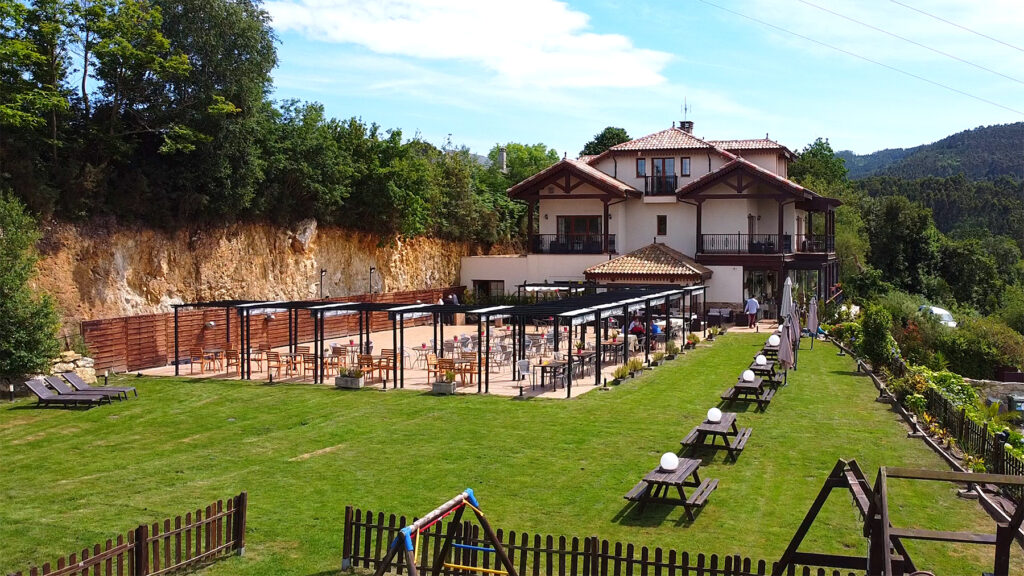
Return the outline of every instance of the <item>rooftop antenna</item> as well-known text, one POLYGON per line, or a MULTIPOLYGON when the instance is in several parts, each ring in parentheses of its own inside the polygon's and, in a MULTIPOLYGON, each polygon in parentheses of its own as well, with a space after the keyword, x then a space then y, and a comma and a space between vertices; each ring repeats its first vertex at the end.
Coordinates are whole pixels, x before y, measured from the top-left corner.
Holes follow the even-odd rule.
POLYGON ((692 109, 688 105, 686 96, 685 98, 684 96, 684 103, 682 107, 682 111, 684 115, 684 120, 688 120, 688 112, 692 109))

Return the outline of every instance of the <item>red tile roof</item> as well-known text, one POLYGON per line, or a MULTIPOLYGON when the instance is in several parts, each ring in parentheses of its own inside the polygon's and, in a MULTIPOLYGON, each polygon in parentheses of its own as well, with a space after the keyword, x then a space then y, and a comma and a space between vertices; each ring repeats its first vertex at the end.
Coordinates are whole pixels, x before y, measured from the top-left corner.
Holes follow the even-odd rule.
POLYGON ((781 144, 769 139, 741 139, 739 140, 710 140, 709 143, 715 146, 729 150, 775 149, 784 148, 781 144))
POLYGON ((684 185, 677 190, 677 196, 680 197, 702 189, 713 184, 729 173, 739 169, 754 173, 786 188, 795 194, 802 197, 813 198, 819 195, 790 180, 761 167, 741 157, 737 156, 719 168, 700 177, 684 185))
POLYGON ((584 162, 572 159, 564 159, 556 163, 511 187, 506 191, 510 196, 514 197, 528 191, 553 174, 566 170, 608 192, 623 196, 633 193, 637 193, 636 189, 606 174, 584 162))
POLYGON ((586 269, 584 274, 588 279, 594 276, 662 277, 668 279, 701 281, 711 277, 712 271, 696 262, 682 253, 664 244, 655 243, 586 269))
POLYGON ((714 148, 711 144, 686 132, 679 128, 674 127, 651 134, 611 147, 610 150, 615 151, 681 149, 709 149, 714 148))

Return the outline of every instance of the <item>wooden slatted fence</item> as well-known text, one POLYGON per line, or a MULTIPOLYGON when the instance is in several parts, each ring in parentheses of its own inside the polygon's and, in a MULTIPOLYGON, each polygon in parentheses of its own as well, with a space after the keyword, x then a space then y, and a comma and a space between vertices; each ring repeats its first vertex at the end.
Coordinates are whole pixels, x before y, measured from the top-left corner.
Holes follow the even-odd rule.
MULTIPOLYGON (((174 362, 174 313, 161 313, 86 321, 81 324, 81 334, 98 372, 109 369, 120 372, 165 366, 174 362)), ((190 350, 217 347, 227 349, 237 346, 241 339, 238 316, 220 308, 198 308, 180 310, 178 331, 180 356, 187 358, 190 350)), ((431 303, 453 292, 461 297, 464 287, 362 295, 325 299, 325 302, 346 301, 409 304, 418 302, 431 303)), ((252 344, 276 347, 287 345, 289 331, 287 314, 276 314, 274 319, 264 316, 250 318, 252 344)), ((325 334, 327 338, 336 338, 356 334, 358 330, 358 316, 336 316, 325 319, 325 334)), ((313 337, 313 323, 308 314, 299 314, 299 341, 311 341, 313 337)), ((372 325, 379 330, 392 325, 385 312, 374 312, 372 316, 372 325)), ((430 323, 430 318, 406 320, 406 327, 430 323)))
MULTIPOLYGON (((927 403, 927 412, 938 420, 940 426, 950 433, 963 451, 983 458, 989 472, 999 474, 1024 475, 1024 461, 1006 449, 1004 444, 995 440, 995 430, 990 430, 987 423, 981 425, 968 418, 964 409, 957 407, 937 390, 929 388, 925 392, 927 403)), ((1024 487, 1002 487, 1003 492, 1017 504, 1024 503, 1024 487)))
MULTIPOLYGON (((27 572, 28 576, 68 576, 75 574, 98 576, 154 576, 199 567, 232 552, 244 553, 247 500, 247 493, 243 492, 225 501, 219 500, 203 509, 150 525, 141 525, 125 534, 82 550, 80 554, 73 553, 54 562, 33 567, 27 572)), ((16 572, 9 576, 24 576, 24 572, 16 572)))
MULTIPOLYGON (((635 574, 647 576, 764 576, 771 573, 773 564, 736 555, 695 554, 603 540, 593 536, 584 538, 533 534, 497 529, 496 534, 520 576, 631 576, 635 574)), ((342 569, 355 568, 374 570, 378 568, 391 542, 398 536, 400 528, 416 520, 348 506, 345 512, 342 569)), ((422 540, 417 543, 417 570, 427 576, 454 576, 465 572, 442 566, 435 571, 434 560, 440 550, 448 527, 445 522, 438 522, 419 536, 422 540)), ((452 548, 449 563, 494 570, 502 568, 492 555, 472 549, 452 548)), ((455 527, 454 543, 485 548, 489 543, 483 538, 478 525, 464 521, 455 527)), ((853 576, 857 573, 809 566, 793 567, 786 572, 790 576, 853 576)), ((403 574, 408 572, 403 555, 399 554, 391 567, 392 573, 403 574)))

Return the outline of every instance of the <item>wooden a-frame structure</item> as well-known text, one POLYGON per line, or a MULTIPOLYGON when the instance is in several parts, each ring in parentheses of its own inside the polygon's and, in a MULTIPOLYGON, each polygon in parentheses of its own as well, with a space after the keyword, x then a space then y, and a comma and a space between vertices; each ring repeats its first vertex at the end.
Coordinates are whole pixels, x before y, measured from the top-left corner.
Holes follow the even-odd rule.
POLYGON ((399 552, 404 552, 405 566, 409 576, 419 576, 420 573, 416 565, 416 544, 426 530, 450 515, 452 516, 439 551, 435 555, 430 574, 441 574, 443 569, 451 569, 504 576, 518 576, 500 541, 481 509, 472 489, 468 488, 461 493, 407 526, 402 527, 398 535, 392 542, 385 557, 375 571, 373 576, 383 576, 394 561, 399 552), (473 511, 484 532, 485 538, 492 548, 453 543, 463 514, 467 507, 473 511), (447 563, 445 560, 453 547, 465 548, 495 554, 497 561, 503 569, 495 569, 447 563))
POLYGON ((998 522, 995 535, 893 527, 889 519, 887 479, 924 480, 971 484, 992 484, 1004 486, 1024 486, 1024 477, 1017 476, 885 467, 880 468, 873 487, 869 484, 855 460, 846 461, 839 459, 827 478, 825 483, 787 548, 773 570, 772 576, 782 576, 791 565, 801 564, 848 569, 867 570, 867 576, 901 576, 917 570, 902 543, 903 539, 926 540, 944 542, 991 545, 995 547, 993 576, 1009 576, 1010 547, 1016 538, 1024 549, 1024 543, 1017 537, 1024 518, 1024 505, 1018 507, 1008 522, 998 522), (866 557, 800 552, 798 548, 833 490, 846 487, 852 496, 854 505, 864 520, 863 532, 868 541, 868 552, 866 557))

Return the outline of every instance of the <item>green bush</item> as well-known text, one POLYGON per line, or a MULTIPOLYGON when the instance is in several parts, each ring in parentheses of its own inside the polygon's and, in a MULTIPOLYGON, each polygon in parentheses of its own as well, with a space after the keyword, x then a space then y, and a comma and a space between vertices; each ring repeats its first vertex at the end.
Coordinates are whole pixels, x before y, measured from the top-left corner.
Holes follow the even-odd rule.
POLYGON ((936 347, 948 361, 951 368, 966 377, 981 379, 990 379, 994 377, 996 368, 1000 366, 1013 366, 1019 368, 1024 357, 1024 338, 1000 319, 995 317, 984 317, 980 318, 965 318, 956 329, 939 331, 936 347))
POLYGON ((874 367, 886 367, 892 369, 896 367, 900 358, 899 348, 889 331, 892 325, 892 317, 886 309, 877 305, 869 305, 864 313, 861 324, 863 333, 863 341, 861 347, 862 352, 871 362, 874 367))
POLYGON ((39 237, 35 222, 25 211, 21 203, 0 192, 0 376, 15 377, 43 371, 60 350, 56 336, 59 325, 59 317, 51 298, 46 295, 35 295, 29 286, 29 282, 34 274, 37 257, 34 246, 39 237))
POLYGON ((863 332, 860 324, 855 322, 846 322, 835 326, 830 333, 834 339, 848 347, 856 353, 859 353, 859 347, 863 339, 863 332))

